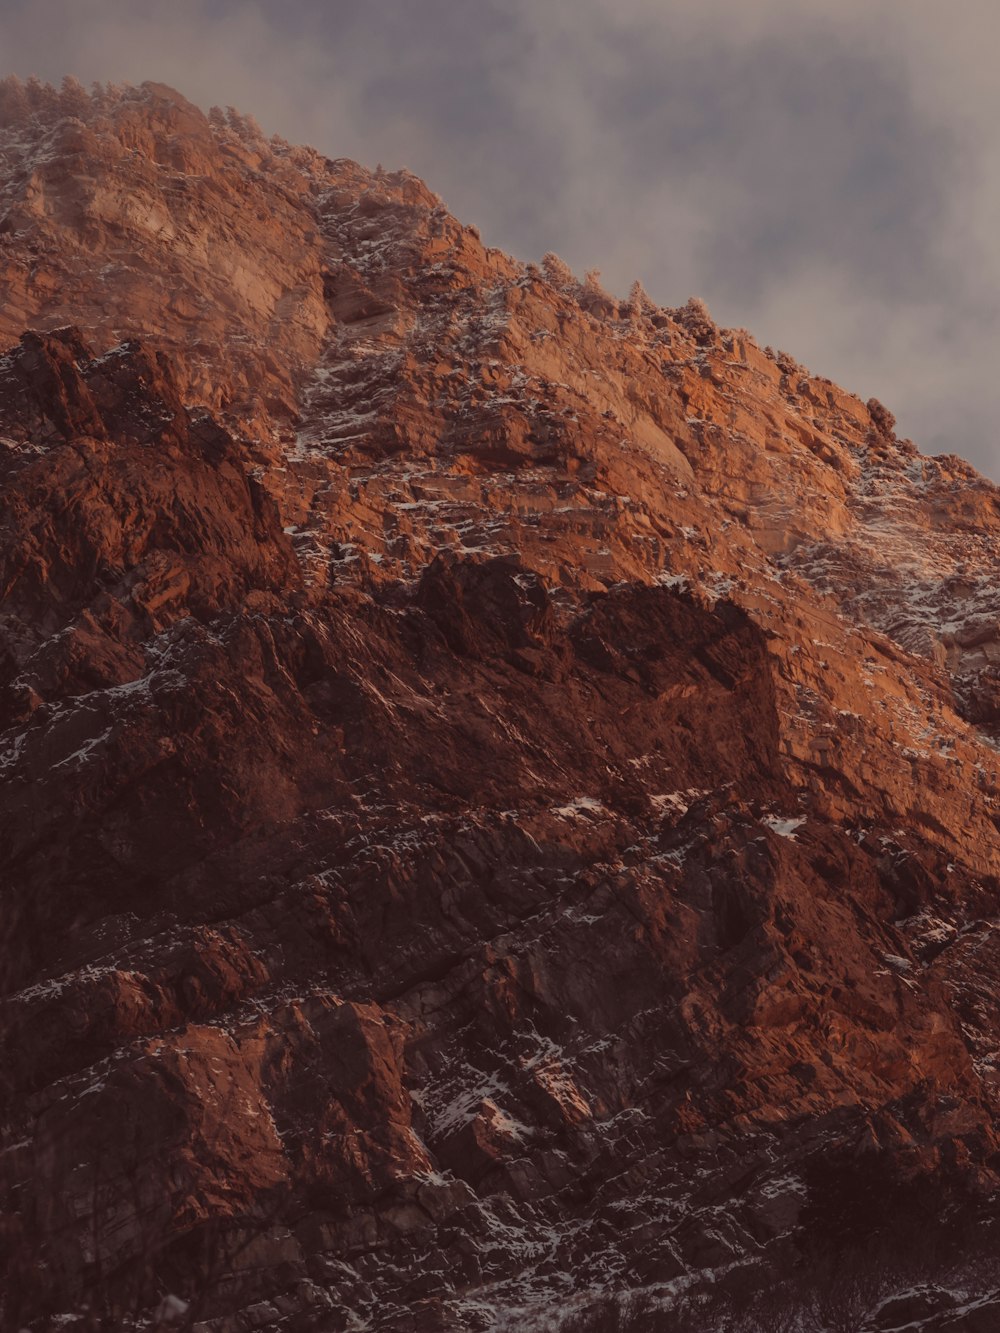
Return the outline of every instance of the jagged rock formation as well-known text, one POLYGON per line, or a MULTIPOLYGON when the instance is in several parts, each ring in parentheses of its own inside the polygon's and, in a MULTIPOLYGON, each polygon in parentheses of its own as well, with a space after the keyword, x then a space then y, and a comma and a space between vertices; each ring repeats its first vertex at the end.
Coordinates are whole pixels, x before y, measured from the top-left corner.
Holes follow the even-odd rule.
MULTIPOLYGON (((144 1326, 169 1316, 207 1330, 553 1328, 611 1290, 643 1289, 663 1306, 706 1281, 747 1289, 797 1277, 806 1255, 878 1244, 888 1270, 917 1234, 969 1236, 991 1222, 998 1192, 1000 1087, 998 490, 956 458, 925 458, 894 436, 891 416, 712 321, 698 301, 673 311, 576 281, 555 258, 527 267, 483 246, 421 183, 265 140, 245 118, 201 113, 166 88, 61 92, 7 82, 0 104, 0 509, 0 833, 4 850, 4 1318, 16 1328, 89 1309, 144 1326)), ((942 1327, 970 1327, 992 1298, 987 1290, 956 1297, 942 1327)))

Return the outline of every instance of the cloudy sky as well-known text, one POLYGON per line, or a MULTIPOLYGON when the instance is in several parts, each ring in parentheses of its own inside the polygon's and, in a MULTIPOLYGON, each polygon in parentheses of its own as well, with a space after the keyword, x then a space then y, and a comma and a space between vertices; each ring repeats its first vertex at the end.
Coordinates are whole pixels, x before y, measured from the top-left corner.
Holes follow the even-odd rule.
POLYGON ((663 305, 701 296, 721 324, 739 325, 862 395, 880 397, 926 452, 958 452, 1000 477, 1000 373, 994 364, 1000 321, 1000 5, 994 0, 840 0, 836 6, 800 0, 198 0, 0 0, 0 72, 132 82, 154 79, 171 83, 203 106, 233 104, 254 114, 265 129, 371 165, 407 166, 425 178, 462 220, 479 224, 485 239, 527 260, 554 249, 578 271, 599 267, 606 286, 623 294, 636 276, 663 305))

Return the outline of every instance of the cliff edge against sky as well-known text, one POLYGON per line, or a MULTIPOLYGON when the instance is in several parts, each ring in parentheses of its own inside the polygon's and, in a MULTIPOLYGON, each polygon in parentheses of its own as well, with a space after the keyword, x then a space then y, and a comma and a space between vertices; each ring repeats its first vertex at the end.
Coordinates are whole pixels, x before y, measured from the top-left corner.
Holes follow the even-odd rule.
POLYGON ((746 1318, 777 1290, 783 1310, 858 1298, 866 1316, 921 1271, 960 1275, 911 1318, 925 1328, 989 1328, 991 1281, 956 1263, 990 1247, 1000 1181, 1000 987, 998 783, 1000 732, 1000 491, 956 457, 923 457, 877 401, 863 402, 738 330, 719 329, 699 302, 661 309, 638 286, 622 301, 549 256, 537 267, 488 248, 422 182, 269 140, 238 113, 204 115, 167 87, 57 91, 10 80, 0 86, 0 834, 6 863, 3 942, 5 1326, 148 1326, 165 1320, 205 1330, 597 1329, 616 1293, 643 1304, 642 1327, 713 1327, 698 1300, 729 1291, 746 1318))

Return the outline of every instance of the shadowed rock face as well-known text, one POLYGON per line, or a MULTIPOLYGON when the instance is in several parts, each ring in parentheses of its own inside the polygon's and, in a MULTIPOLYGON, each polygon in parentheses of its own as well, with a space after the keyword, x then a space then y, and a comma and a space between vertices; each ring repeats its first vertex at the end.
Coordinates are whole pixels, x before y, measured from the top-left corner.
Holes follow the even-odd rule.
MULTIPOLYGON (((42 1329, 56 1315, 151 1323, 165 1293, 191 1303, 179 1320, 206 1330, 550 1328, 607 1292, 809 1282, 809 1256, 861 1245, 886 1255, 994 1216, 1000 1107, 997 781, 998 491, 956 458, 928 459, 893 437, 891 416, 711 321, 699 303, 663 310, 638 291, 621 303, 548 262, 542 271, 488 249, 408 173, 387 176, 263 139, 248 122, 211 118, 155 84, 89 98, 6 83, 0 103, 0 531, 0 844, 3 850, 3 1220, 6 1324, 42 1329)), ((990 1316, 987 1290, 921 1312, 939 1320, 990 1316)))

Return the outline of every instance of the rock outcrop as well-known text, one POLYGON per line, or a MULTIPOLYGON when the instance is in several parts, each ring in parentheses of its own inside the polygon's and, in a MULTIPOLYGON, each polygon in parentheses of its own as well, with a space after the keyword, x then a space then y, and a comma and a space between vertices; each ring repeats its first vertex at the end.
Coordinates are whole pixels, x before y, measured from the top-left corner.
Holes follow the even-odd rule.
MULTIPOLYGON (((265 140, 245 117, 203 114, 160 85, 87 93, 7 83, 0 101, 0 362, 0 844, 3 848, 3 1318, 11 1328, 184 1326, 212 1330, 579 1328, 613 1293, 644 1292, 659 1319, 709 1285, 746 1293, 812 1281, 811 1255, 878 1253, 882 1285, 867 1311, 884 1328, 907 1251, 952 1264, 948 1245, 985 1248, 1000 1195, 1000 836, 998 830, 1000 491, 955 457, 927 458, 894 436, 892 418, 689 305, 659 309, 639 290, 620 302, 550 258, 527 267, 484 245, 421 182, 265 140)), ((942 1329, 996 1306, 994 1278, 919 1317, 942 1329)))

